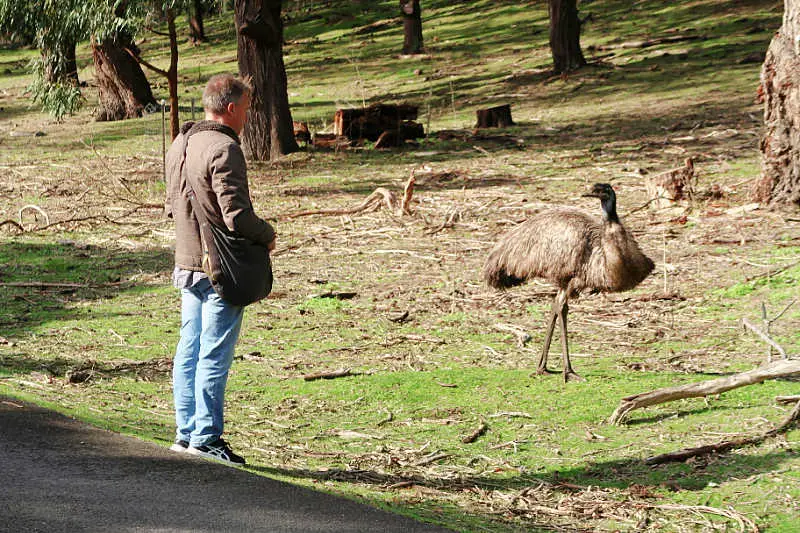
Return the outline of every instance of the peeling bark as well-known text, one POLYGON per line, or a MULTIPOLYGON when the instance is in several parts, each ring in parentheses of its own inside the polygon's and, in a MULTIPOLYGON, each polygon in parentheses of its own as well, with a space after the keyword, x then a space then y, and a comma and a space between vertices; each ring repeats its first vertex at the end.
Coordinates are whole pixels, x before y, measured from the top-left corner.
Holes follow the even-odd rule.
POLYGON ((772 40, 762 67, 759 93, 764 103, 764 133, 760 145, 762 156, 761 175, 753 185, 751 193, 755 200, 771 205, 792 205, 800 208, 800 0, 786 0, 783 24, 772 40))

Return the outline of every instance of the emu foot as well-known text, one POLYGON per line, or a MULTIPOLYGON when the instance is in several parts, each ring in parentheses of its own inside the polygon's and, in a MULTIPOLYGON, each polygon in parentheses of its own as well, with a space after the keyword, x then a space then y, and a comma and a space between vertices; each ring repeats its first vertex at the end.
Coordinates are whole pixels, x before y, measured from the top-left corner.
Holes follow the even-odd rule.
POLYGON ((582 382, 587 380, 573 371, 569 370, 571 371, 564 372, 563 377, 564 375, 564 382, 566 383, 570 381, 582 382))
POLYGON ((531 377, 538 375, 542 375, 553 374, 559 373, 560 372, 554 370, 550 370, 545 367, 538 367, 536 371, 530 374, 531 377))

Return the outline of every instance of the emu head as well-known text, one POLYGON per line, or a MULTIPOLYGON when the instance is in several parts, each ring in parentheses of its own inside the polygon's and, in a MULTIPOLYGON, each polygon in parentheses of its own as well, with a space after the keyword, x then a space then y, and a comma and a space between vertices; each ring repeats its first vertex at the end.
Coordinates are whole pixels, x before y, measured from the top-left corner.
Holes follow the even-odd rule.
POLYGON ((600 199, 603 212, 603 216, 606 221, 615 222, 619 221, 616 211, 616 198, 615 193, 611 185, 606 183, 595 183, 590 191, 582 195, 585 197, 592 197, 600 199))

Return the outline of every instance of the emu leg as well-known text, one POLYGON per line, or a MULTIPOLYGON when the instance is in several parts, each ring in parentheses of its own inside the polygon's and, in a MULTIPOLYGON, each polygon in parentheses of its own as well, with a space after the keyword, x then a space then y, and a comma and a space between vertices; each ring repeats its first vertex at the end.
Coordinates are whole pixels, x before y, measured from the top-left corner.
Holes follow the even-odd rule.
POLYGON ((567 299, 565 296, 560 311, 560 328, 561 334, 562 356, 563 374, 565 383, 571 380, 580 381, 584 381, 584 379, 573 371, 569 357, 567 330, 567 322, 568 306, 567 299))
POLYGON ((546 367, 553 334, 556 321, 558 318, 562 304, 560 300, 563 291, 559 290, 555 296, 552 305, 550 314, 547 323, 547 328, 542 351, 537 367, 536 373, 540 375, 545 374, 549 372, 546 367))

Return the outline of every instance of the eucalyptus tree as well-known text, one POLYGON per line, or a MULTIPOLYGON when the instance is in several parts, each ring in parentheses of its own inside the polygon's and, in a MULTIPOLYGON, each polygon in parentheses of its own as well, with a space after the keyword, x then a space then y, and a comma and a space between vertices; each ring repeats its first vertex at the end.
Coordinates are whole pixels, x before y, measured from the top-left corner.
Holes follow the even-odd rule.
POLYGON ((89 27, 87 22, 91 15, 91 2, 84 2, 80 0, 0 0, 0 31, 16 36, 33 35, 35 44, 40 52, 40 57, 31 63, 33 81, 29 89, 35 102, 59 119, 79 109, 83 101, 79 85, 77 64, 75 51, 77 43, 87 38, 89 33, 89 27))
POLYGON ((782 26, 774 36, 768 49, 761 72, 761 83, 759 91, 764 100, 764 130, 760 145, 762 156, 761 175, 754 184, 753 192, 756 199, 766 203, 800 207, 800 89, 800 4, 800 0, 785 0, 782 26))
POLYGON ((404 29, 404 41, 402 53, 407 55, 416 54, 421 54, 423 50, 423 41, 421 15, 421 8, 419 0, 399 0, 404 29))
POLYGON ((205 33, 204 22, 204 15, 210 11, 210 6, 215 3, 207 0, 192 0, 187 7, 189 21, 190 39, 194 44, 207 41, 205 33))
POLYGON ((243 149, 248 158, 258 160, 272 160, 299 149, 294 137, 292 117, 288 101, 287 80, 283 56, 283 25, 281 16, 282 0, 234 0, 235 20, 238 37, 238 63, 240 76, 250 78, 253 89, 248 121, 242 133, 243 149))
POLYGON ((141 116, 146 108, 156 103, 149 82, 141 68, 137 58, 140 52, 135 43, 134 37, 141 26, 141 22, 147 15, 148 6, 146 2, 138 2, 99 0, 92 23, 91 46, 98 92, 98 108, 95 119, 112 121, 141 116))
POLYGON ((581 68, 587 64, 580 46, 580 37, 581 21, 578 15, 577 0, 549 0, 548 5, 550 21, 550 46, 554 64, 554 70, 559 73, 564 73, 581 68))

